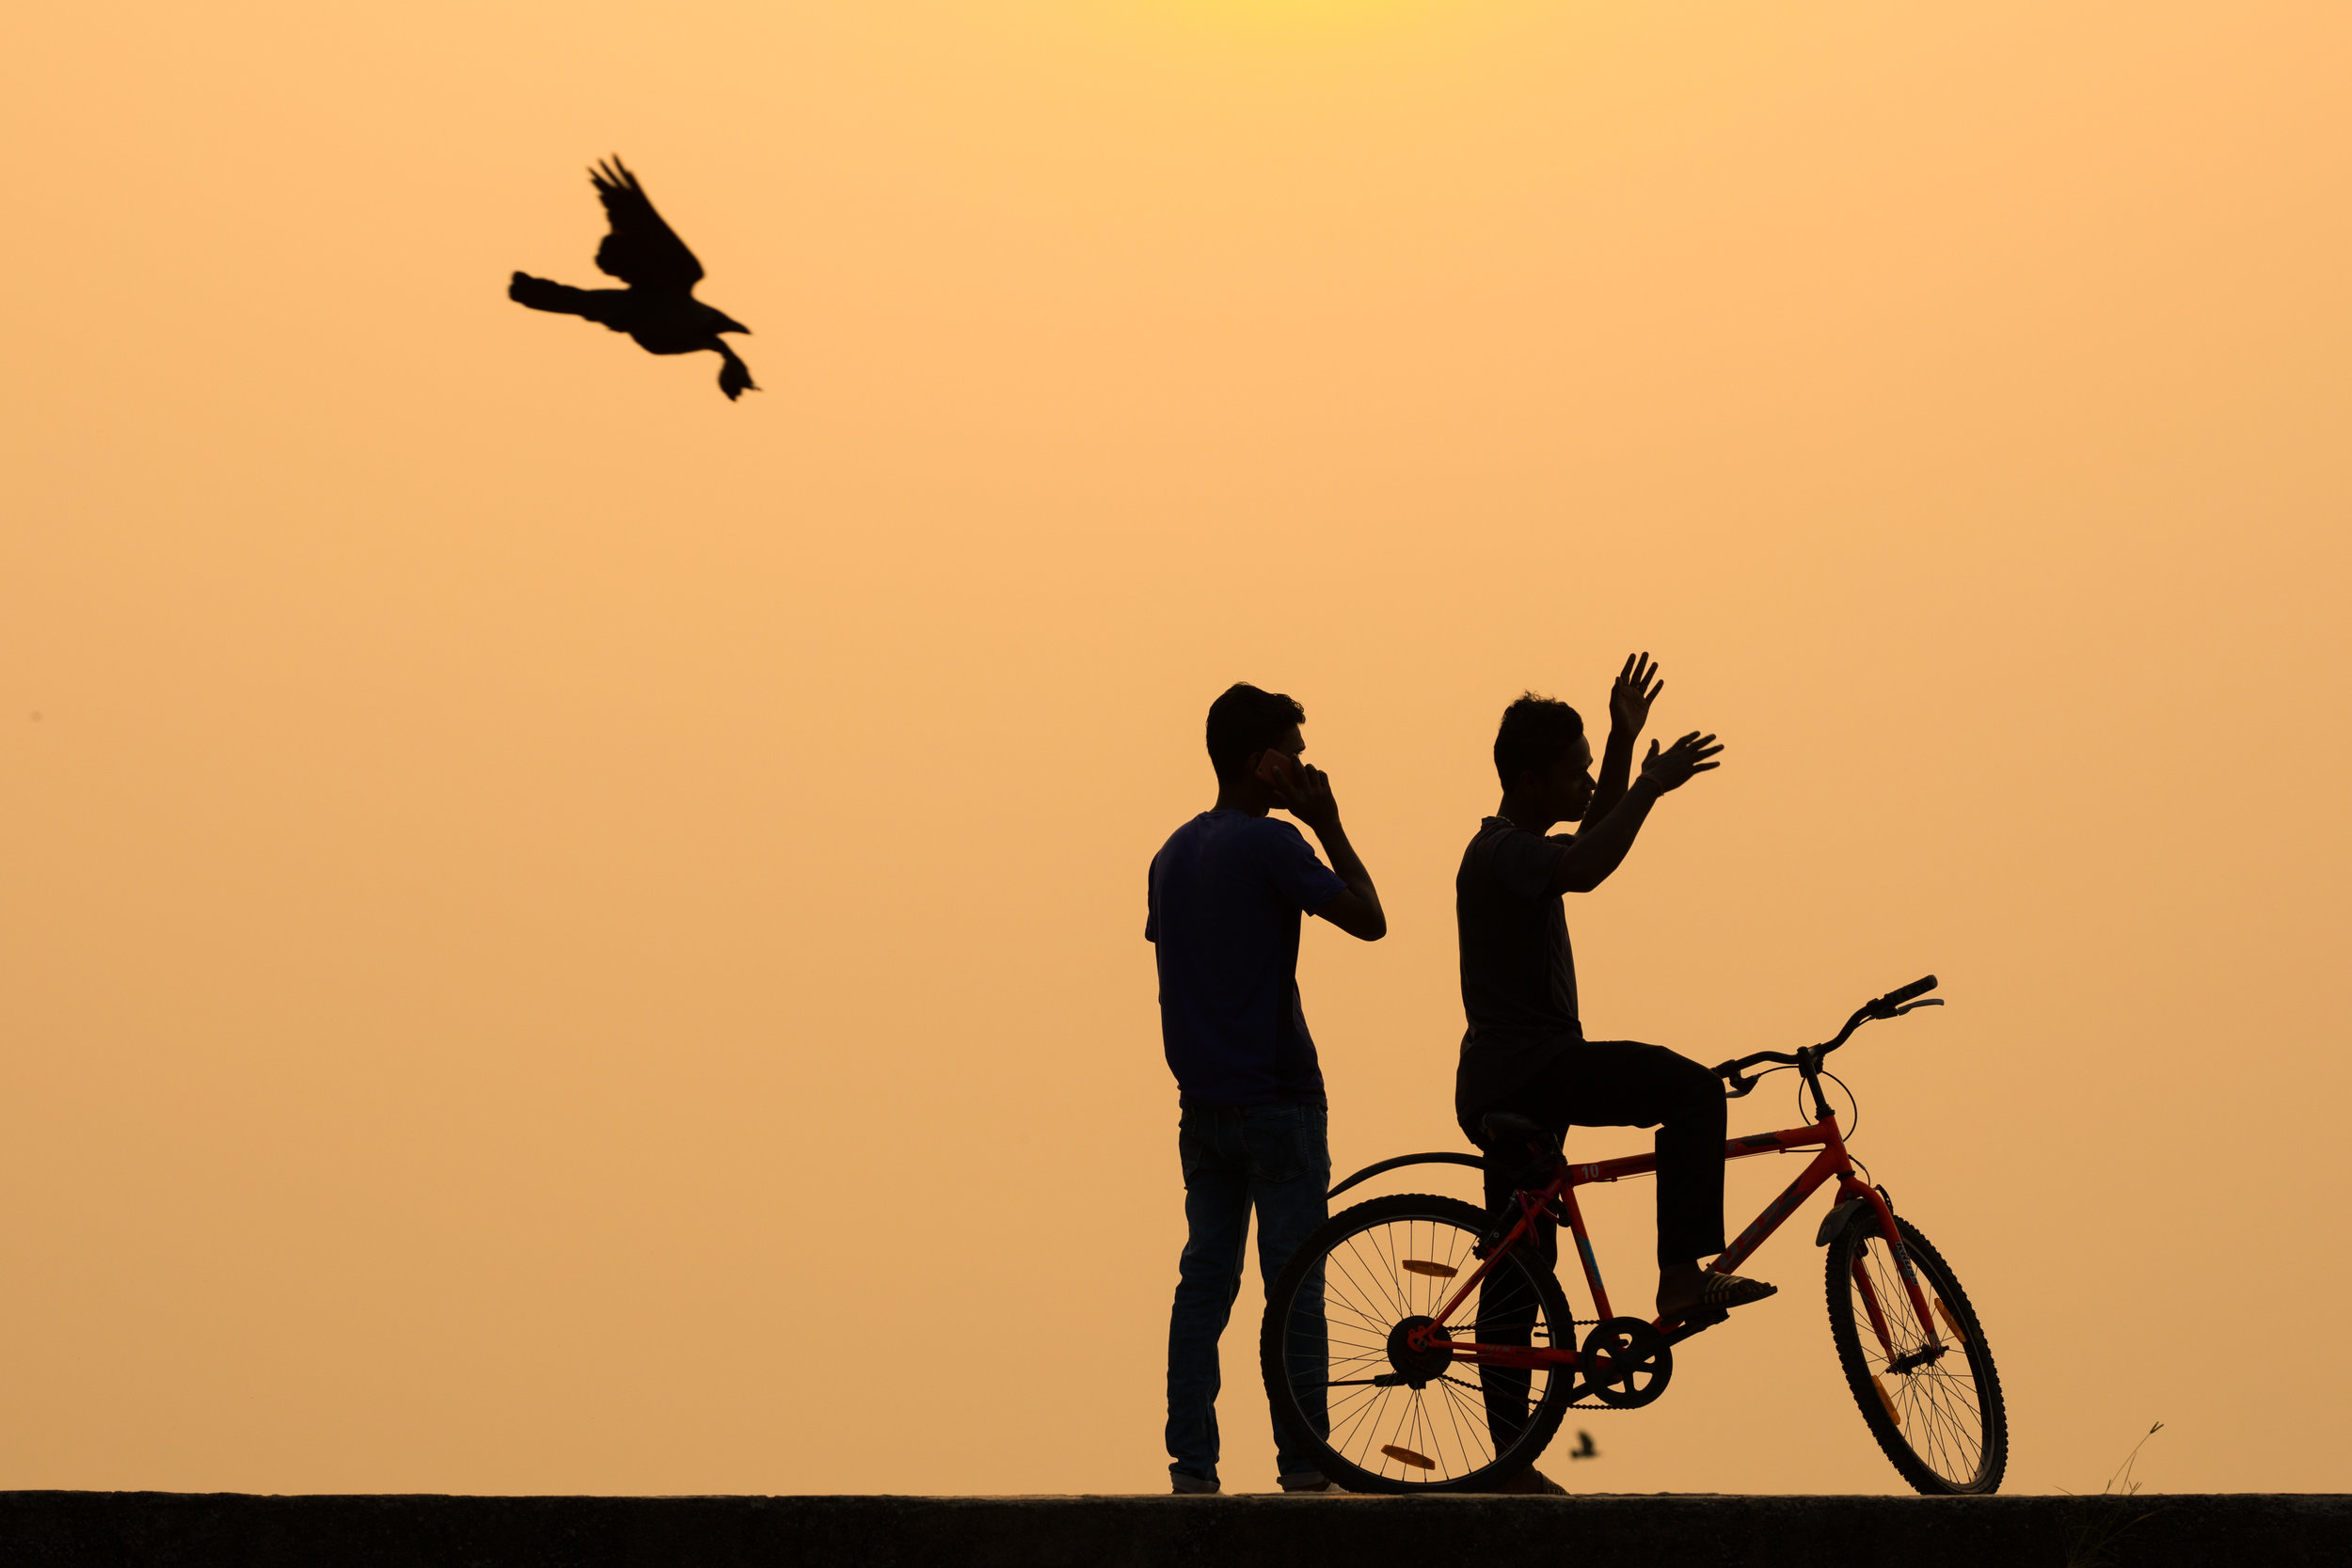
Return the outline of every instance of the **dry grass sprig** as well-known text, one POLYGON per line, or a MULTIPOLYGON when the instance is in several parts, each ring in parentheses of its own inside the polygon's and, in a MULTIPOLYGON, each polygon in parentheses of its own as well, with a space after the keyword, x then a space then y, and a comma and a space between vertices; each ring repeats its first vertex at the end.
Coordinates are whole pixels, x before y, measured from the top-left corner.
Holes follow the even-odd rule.
MULTIPOLYGON (((2065 1568, 2108 1568, 2117 1562, 2116 1544, 2128 1530, 2165 1511, 2159 1507, 2125 1520, 2114 1508, 2092 1506, 2088 1516, 2069 1532, 2065 1568)), ((2165 1427, 2163 1421, 2154 1421, 2103 1486, 2098 1499, 2136 1497, 2144 1484, 2134 1476, 2136 1462, 2147 1441, 2165 1427)))

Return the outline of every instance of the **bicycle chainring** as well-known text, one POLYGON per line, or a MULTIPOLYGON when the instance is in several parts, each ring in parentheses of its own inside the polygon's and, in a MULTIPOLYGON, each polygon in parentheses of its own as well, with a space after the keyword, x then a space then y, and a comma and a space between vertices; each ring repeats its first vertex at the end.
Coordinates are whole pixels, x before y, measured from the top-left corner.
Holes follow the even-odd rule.
POLYGON ((1662 1396, 1673 1374, 1672 1346, 1649 1323, 1627 1316, 1603 1320, 1582 1341, 1577 1369, 1591 1394, 1607 1405, 1618 1409, 1642 1408, 1662 1396))

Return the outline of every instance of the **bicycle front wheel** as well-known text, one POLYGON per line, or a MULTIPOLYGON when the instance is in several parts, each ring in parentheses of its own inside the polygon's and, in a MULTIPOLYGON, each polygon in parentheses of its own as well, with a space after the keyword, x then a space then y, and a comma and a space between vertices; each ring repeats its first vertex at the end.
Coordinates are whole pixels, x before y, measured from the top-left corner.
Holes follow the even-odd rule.
MULTIPOLYGON (((1482 1491, 1527 1467, 1555 1434, 1568 1404, 1573 1378, 1567 1368, 1502 1368, 1454 1359, 1442 1343, 1415 1353, 1406 1337, 1441 1311, 1480 1265, 1474 1251, 1487 1217, 1472 1205, 1440 1196, 1411 1195, 1373 1199, 1332 1217, 1302 1244, 1269 1291, 1261 1343, 1262 1370, 1276 1418, 1329 1479, 1347 1490, 1394 1493, 1482 1491)), ((1522 1244, 1501 1258, 1474 1295, 1448 1317, 1443 1337, 1456 1342, 1572 1349, 1575 1333, 1566 1302, 1549 1266, 1522 1244)))
POLYGON ((1986 1337, 1956 1275, 1921 1232, 1898 1215, 1899 1237, 1935 1319, 1942 1353, 1930 1352, 1929 1337, 1903 1282, 1894 1253, 1874 1219, 1867 1217, 1848 1226, 1827 1249, 1826 1284, 1832 1330, 1844 1373, 1867 1426, 1904 1480, 1922 1495, 1977 1495, 1996 1492, 2007 1465, 2007 1428, 2002 1396, 1986 1337))

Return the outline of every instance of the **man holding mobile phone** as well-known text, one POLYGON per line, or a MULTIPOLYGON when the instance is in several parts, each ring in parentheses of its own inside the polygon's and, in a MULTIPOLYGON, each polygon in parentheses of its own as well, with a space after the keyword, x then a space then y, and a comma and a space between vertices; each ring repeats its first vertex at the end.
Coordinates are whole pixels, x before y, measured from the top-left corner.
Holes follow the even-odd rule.
MULTIPOLYGON (((1214 1405, 1220 1383, 1218 1342, 1240 1288, 1250 1213, 1256 1212, 1261 1278, 1270 1285, 1301 1242, 1326 1219, 1329 1172, 1324 1085, 1295 978, 1303 914, 1312 914, 1364 941, 1378 941, 1387 926, 1374 881, 1343 832, 1327 775, 1302 761, 1304 708, 1289 696, 1236 683, 1210 706, 1206 743, 1218 785, 1214 806, 1176 830, 1151 863, 1146 939, 1155 943, 1165 1053, 1180 1088, 1179 1141, 1188 1228, 1169 1324, 1167 1442, 1174 1493, 1216 1494, 1219 1448, 1214 1405), (1327 867, 1294 825, 1268 816, 1279 807, 1312 830, 1330 861, 1327 867)), ((1276 1430, 1279 1484, 1286 1491, 1327 1491, 1330 1482, 1276 1430)))

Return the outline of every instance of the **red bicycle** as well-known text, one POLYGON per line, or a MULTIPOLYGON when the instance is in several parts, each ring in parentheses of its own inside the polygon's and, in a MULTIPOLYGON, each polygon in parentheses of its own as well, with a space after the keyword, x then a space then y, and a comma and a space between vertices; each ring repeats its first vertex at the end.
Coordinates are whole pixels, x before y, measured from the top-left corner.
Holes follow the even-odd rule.
MULTIPOLYGON (((1482 1128, 1492 1159, 1522 1142, 1531 1149, 1530 1173, 1495 1212, 1442 1196, 1410 1195, 1370 1199, 1332 1217, 1305 1242, 1271 1288, 1261 1339, 1262 1369, 1276 1417, 1336 1483, 1352 1490, 1396 1493, 1486 1490, 1534 1462, 1572 1407, 1640 1408, 1663 1395, 1673 1372, 1673 1345, 1726 1319, 1722 1311, 1652 1321, 1613 1315, 1577 1199, 1578 1188, 1656 1171, 1654 1154, 1571 1164, 1547 1131, 1519 1117, 1489 1116, 1482 1128), (1597 1316, 1574 1319, 1550 1259, 1556 1226, 1573 1236, 1597 1316)), ((1831 1329, 1844 1375, 1870 1431, 1903 1479, 1923 1495, 1987 1494, 1997 1490, 2007 1462, 2006 1417, 1991 1351, 1958 1277, 1920 1230, 1895 1213, 1883 1187, 1859 1179, 1821 1085, 1822 1065, 1864 1023, 1942 1003, 1918 1000, 1937 985, 1931 975, 1864 1005, 1833 1040, 1790 1053, 1762 1052, 1719 1065, 1730 1099, 1747 1095, 1769 1071, 1794 1068, 1812 1101, 1812 1125, 1729 1139, 1727 1159, 1818 1147, 1820 1152, 1711 1265, 1732 1273, 1817 1190, 1835 1180, 1837 1199, 1820 1225, 1831 1329)), ((1330 1196, 1401 1165, 1441 1163, 1485 1168, 1481 1156, 1437 1152, 1382 1161, 1332 1188, 1330 1196)))

